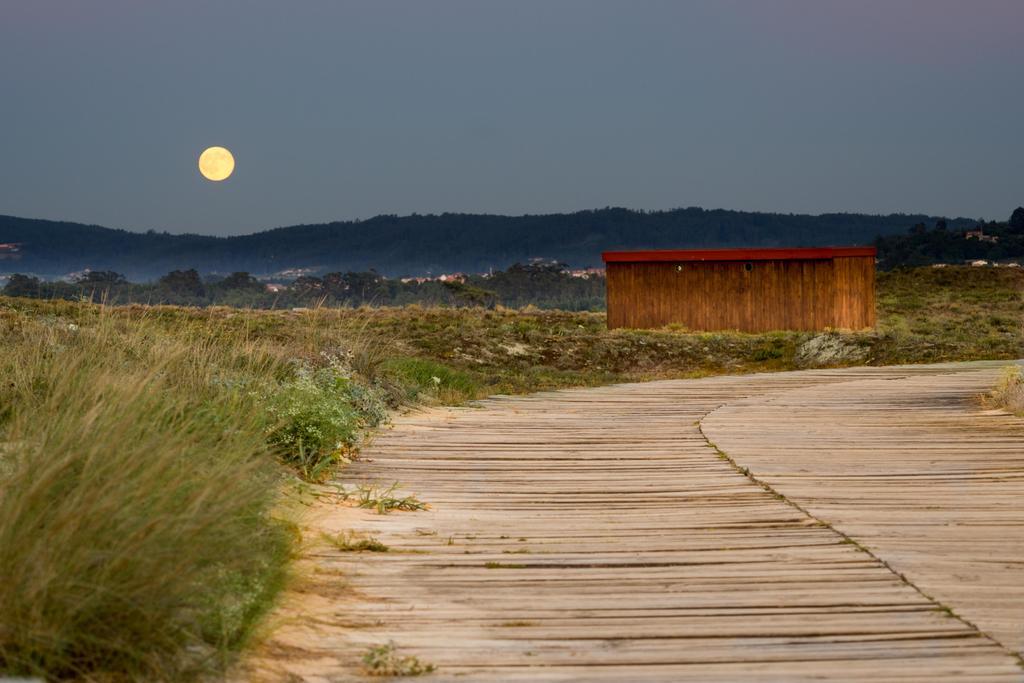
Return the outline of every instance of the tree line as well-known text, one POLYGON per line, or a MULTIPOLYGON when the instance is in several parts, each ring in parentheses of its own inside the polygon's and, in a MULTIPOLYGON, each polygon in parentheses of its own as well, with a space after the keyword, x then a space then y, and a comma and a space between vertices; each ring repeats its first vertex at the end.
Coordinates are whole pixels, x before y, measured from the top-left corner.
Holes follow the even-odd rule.
MULTIPOLYGON (((153 282, 132 282, 122 273, 111 270, 89 270, 70 281, 45 279, 22 273, 12 275, 2 290, 4 295, 56 299, 101 301, 113 304, 169 304, 195 306, 222 305, 260 309, 328 306, 395 305, 493 306, 556 308, 567 310, 603 310, 605 305, 605 277, 593 274, 585 278, 572 276, 565 262, 548 261, 514 265, 487 275, 467 275, 452 279, 396 279, 372 270, 334 271, 321 276, 303 275, 279 287, 271 287, 247 271, 236 271, 227 276, 201 275, 196 268, 171 270, 153 282)), ((943 263, 959 263, 978 259, 997 261, 1024 259, 1024 207, 1018 207, 1006 221, 951 222, 937 218, 931 225, 917 220, 905 234, 877 236, 875 242, 880 270, 943 263)))
POLYGON ((977 220, 974 224, 955 229, 940 218, 931 225, 918 221, 905 234, 880 236, 874 241, 878 250, 879 268, 886 270, 899 267, 910 267, 942 263, 961 263, 974 260, 1001 261, 1024 259, 1024 207, 1017 207, 1006 222, 977 220))
POLYGON ((398 306, 407 304, 494 307, 498 305, 517 308, 529 305, 566 310, 603 310, 605 298, 605 280, 603 276, 573 277, 564 263, 547 262, 515 265, 488 275, 467 275, 445 280, 405 281, 386 277, 375 271, 332 272, 321 276, 300 276, 289 283, 270 286, 247 272, 239 271, 226 276, 203 276, 195 269, 173 270, 151 283, 132 283, 123 274, 113 271, 87 271, 71 281, 50 281, 26 274, 13 274, 3 288, 3 295, 51 299, 84 300, 114 304, 168 304, 192 306, 222 305, 246 308, 268 309, 322 306, 398 306))

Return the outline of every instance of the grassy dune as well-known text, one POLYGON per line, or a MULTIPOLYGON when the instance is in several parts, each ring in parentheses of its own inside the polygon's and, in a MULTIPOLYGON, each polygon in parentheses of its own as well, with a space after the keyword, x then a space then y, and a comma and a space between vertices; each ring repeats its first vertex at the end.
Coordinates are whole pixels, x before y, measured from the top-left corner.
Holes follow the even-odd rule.
POLYGON ((188 317, 154 309, 111 310, 89 305, 7 301, 0 303, 0 333, 5 349, 0 368, 0 673, 99 680, 183 680, 219 671, 245 643, 284 582, 295 534, 283 496, 298 478, 318 478, 355 451, 363 434, 387 416, 387 392, 353 371, 347 351, 326 342, 314 326, 295 324, 289 340, 255 337, 228 316, 188 317))
POLYGON ((264 420, 252 395, 229 384, 229 376, 262 376, 273 369, 274 359, 252 346, 224 347, 198 324, 172 338, 144 320, 121 319, 81 310, 72 318, 58 312, 17 313, 7 309, 0 318, 5 352, 0 364, 3 389, 0 395, 0 668, 8 674, 32 674, 54 678, 117 677, 141 680, 180 679, 217 669, 242 644, 282 583, 292 535, 283 521, 274 518, 279 478, 266 444, 264 420))
POLYGON ((357 453, 363 438, 401 404, 424 402, 457 403, 485 395, 643 379, 862 363, 879 364, 1024 357, 1024 274, 1010 270, 946 268, 880 274, 878 331, 851 333, 696 334, 677 329, 608 332, 602 314, 441 308, 273 311, 133 306, 110 309, 88 304, 0 298, 0 334, 5 352, 0 359, 0 673, 104 680, 177 680, 216 674, 245 646, 284 581, 295 541, 286 500, 298 481, 322 479, 357 453))

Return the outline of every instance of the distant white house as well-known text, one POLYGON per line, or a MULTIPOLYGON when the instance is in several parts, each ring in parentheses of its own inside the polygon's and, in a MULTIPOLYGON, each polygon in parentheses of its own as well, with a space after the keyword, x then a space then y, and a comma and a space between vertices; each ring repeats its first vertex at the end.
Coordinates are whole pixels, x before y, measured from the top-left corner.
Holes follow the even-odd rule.
POLYGON ((306 267, 304 268, 294 268, 282 270, 272 274, 271 277, 283 279, 296 279, 299 277, 312 275, 316 269, 312 267, 306 267))
POLYGON ((985 242, 996 243, 999 241, 999 236, 995 235, 985 235, 983 228, 978 228, 973 230, 968 230, 964 232, 965 239, 974 239, 985 242))
POLYGON ((457 272, 443 274, 433 277, 426 276, 408 277, 404 277, 399 280, 405 284, 414 283, 421 284, 434 281, 445 282, 465 282, 468 276, 464 273, 457 272))
POLYGON ((587 268, 583 269, 572 270, 568 272, 573 278, 589 279, 593 277, 605 277, 605 268, 587 268))

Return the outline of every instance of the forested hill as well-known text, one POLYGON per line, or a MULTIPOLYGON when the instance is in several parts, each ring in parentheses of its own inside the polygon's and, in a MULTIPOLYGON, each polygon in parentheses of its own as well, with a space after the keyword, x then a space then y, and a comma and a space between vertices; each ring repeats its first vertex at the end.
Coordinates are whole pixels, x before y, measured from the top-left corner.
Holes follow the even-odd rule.
MULTIPOLYGON (((600 265, 600 252, 612 249, 759 246, 800 246, 870 244, 878 235, 904 233, 915 224, 935 219, 921 215, 826 214, 822 215, 776 214, 693 208, 649 212, 610 208, 565 214, 510 216, 463 214, 380 216, 366 220, 286 227, 229 238, 148 232, 137 233, 91 225, 0 216, 0 244, 18 243, 17 251, 0 246, 0 273, 21 272, 51 277, 85 269, 117 271, 137 280, 154 278, 174 269, 194 268, 202 272, 269 274, 292 268, 312 268, 319 271, 364 271, 372 268, 392 276, 458 271, 479 272, 537 258, 554 259, 579 267, 600 265)), ((973 224, 973 220, 948 220, 951 229, 973 224)))

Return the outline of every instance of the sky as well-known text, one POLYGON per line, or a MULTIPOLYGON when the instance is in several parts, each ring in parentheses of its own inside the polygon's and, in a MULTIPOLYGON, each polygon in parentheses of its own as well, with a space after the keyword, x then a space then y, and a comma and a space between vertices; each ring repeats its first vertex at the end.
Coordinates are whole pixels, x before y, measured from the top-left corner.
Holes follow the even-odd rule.
POLYGON ((686 206, 795 213, 902 212, 1004 220, 1024 199, 1024 2, 1017 0, 622 0, 407 0, 173 0, 0 0, 0 214, 95 223, 117 228, 228 235, 287 225, 417 212, 547 213, 613 206, 655 210, 686 206), (219 184, 202 179, 196 159, 210 145, 227 146, 236 158, 235 174, 219 184))

